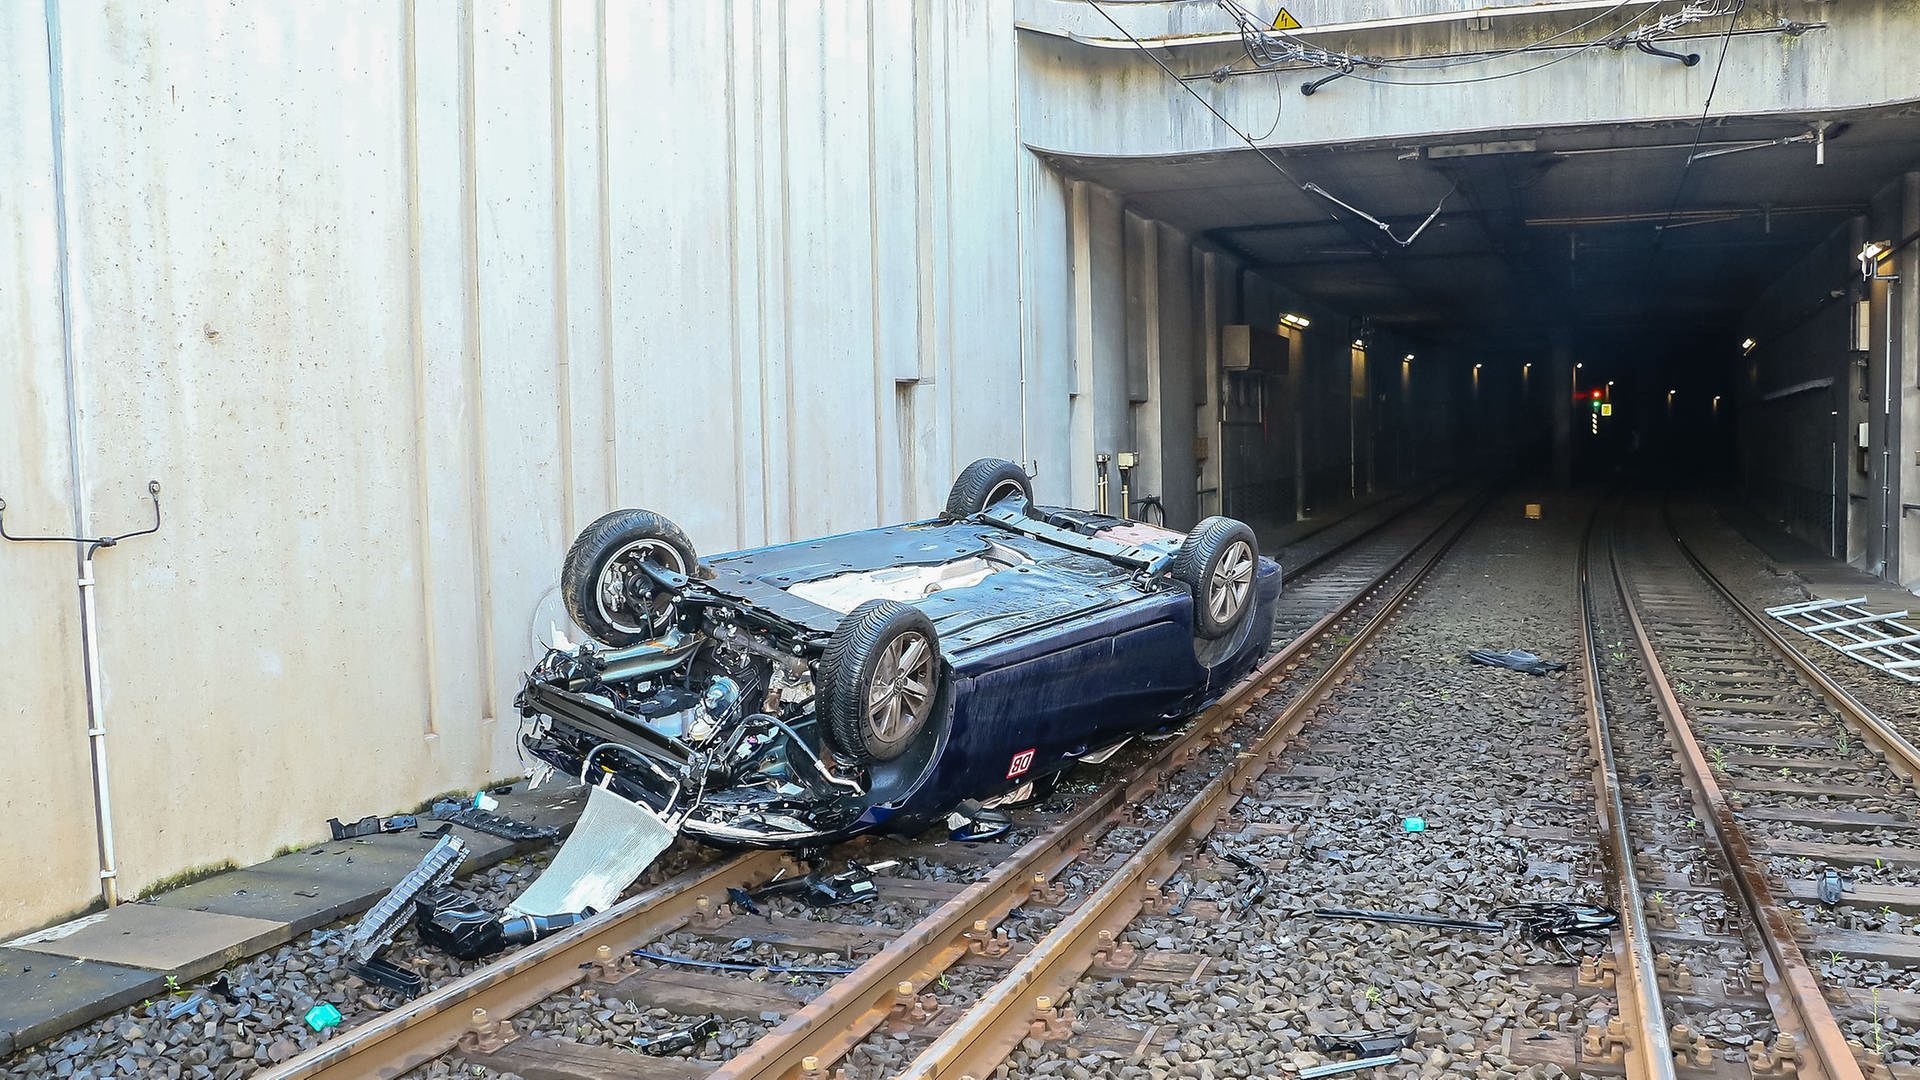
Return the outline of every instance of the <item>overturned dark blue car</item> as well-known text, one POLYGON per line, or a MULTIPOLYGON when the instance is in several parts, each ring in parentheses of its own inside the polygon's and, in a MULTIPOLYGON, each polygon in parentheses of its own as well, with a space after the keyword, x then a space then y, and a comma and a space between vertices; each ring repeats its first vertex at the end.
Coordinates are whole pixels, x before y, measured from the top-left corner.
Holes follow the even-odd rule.
POLYGON ((914 834, 936 821, 987 823, 993 805, 1027 797, 1078 760, 1101 760, 1136 735, 1168 729, 1220 696, 1268 652, 1281 575, 1243 522, 1209 517, 1185 535, 1097 513, 1036 505, 1025 472, 1012 462, 982 458, 962 472, 938 518, 701 559, 678 527, 648 510, 622 510, 603 516, 580 535, 565 559, 561 590, 573 619, 594 641, 556 644, 529 674, 520 697, 523 749, 548 766, 647 807, 672 827, 721 845, 808 847, 875 830, 914 834))

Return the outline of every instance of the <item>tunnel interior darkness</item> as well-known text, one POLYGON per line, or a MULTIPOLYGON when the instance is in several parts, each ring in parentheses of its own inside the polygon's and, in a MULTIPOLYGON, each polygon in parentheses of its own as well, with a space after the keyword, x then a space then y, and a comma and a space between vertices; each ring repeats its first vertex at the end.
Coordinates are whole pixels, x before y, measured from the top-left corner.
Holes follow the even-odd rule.
POLYGON ((1847 257, 1876 197, 1920 163, 1920 116, 1888 109, 1839 115, 1772 116, 1544 131, 1490 131, 1379 145, 1285 150, 1276 156, 1293 177, 1336 193, 1351 209, 1303 189, 1252 150, 1157 159, 1054 157, 1058 169, 1121 193, 1129 208, 1203 237, 1287 287, 1352 317, 1344 332, 1361 340, 1387 329, 1427 363, 1472 373, 1471 415, 1459 419, 1483 435, 1482 449, 1523 454, 1551 439, 1555 402, 1563 394, 1572 402, 1572 473, 1588 476, 1607 470, 1632 449, 1658 449, 1658 459, 1694 477, 1732 479, 1741 430, 1734 413, 1757 308, 1775 282, 1807 269, 1808 255, 1825 244, 1837 252, 1797 311, 1767 313, 1772 336, 1865 296, 1869 287, 1847 257), (1558 355, 1575 382, 1550 377, 1558 355), (1597 388, 1607 398, 1602 418, 1589 398, 1597 388))

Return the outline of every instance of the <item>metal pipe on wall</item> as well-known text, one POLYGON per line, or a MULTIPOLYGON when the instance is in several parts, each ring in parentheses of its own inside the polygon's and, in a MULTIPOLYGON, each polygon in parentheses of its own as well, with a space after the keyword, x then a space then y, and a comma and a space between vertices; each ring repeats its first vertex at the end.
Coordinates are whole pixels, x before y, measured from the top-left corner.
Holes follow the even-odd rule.
MULTIPOLYGON (((80 385, 73 330, 71 249, 68 222, 61 37, 58 0, 43 0, 47 46, 49 106, 57 271, 56 290, 60 315, 74 536, 86 536, 89 517, 82 445, 82 412, 79 401, 80 385)), ((97 616, 94 598, 93 545, 82 545, 77 556, 84 672, 87 690, 87 734, 92 771, 101 899, 110 907, 119 902, 98 645, 97 616)))

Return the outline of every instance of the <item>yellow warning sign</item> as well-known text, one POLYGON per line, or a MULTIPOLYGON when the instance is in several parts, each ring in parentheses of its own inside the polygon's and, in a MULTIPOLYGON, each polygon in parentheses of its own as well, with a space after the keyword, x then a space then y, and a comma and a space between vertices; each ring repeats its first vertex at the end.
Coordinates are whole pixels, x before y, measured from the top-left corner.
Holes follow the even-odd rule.
POLYGON ((1295 30, 1302 29, 1302 25, 1285 7, 1281 7, 1272 22, 1272 29, 1279 30, 1295 30))

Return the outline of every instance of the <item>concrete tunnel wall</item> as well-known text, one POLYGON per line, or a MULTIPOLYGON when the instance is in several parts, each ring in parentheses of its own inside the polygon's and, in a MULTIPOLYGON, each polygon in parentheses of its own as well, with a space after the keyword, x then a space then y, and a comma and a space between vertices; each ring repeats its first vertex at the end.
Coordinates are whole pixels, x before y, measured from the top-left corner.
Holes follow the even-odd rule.
MULTIPOLYGON (((16 152, 0 186, 0 484, 10 531, 103 533, 145 524, 147 479, 163 482, 164 528, 99 555, 100 642, 121 895, 224 860, 245 863, 323 836, 325 818, 401 810, 432 794, 517 772, 511 700, 540 633, 563 618, 554 587, 561 556, 576 531, 610 506, 649 505, 681 521, 701 550, 720 551, 932 513, 958 467, 987 453, 1027 460, 1043 497, 1091 504, 1095 449, 1146 452, 1138 489, 1163 494, 1176 527, 1207 511, 1208 463, 1195 458, 1218 383, 1218 325, 1310 310, 1331 352, 1346 316, 1299 306, 1236 264, 1022 150, 1012 7, 1002 2, 677 4, 637 8, 556 0, 504 5, 195 6, 161 15, 133 2, 59 7, 58 98, 40 6, 0 5, 0 134, 16 152), (70 288, 71 349, 62 332, 61 281, 70 288)), ((0 705, 13 745, 0 770, 0 863, 36 870, 0 879, 0 935, 82 911, 98 890, 73 549, 0 545, 0 634, 11 662, 0 705)), ((1320 379, 1345 380, 1345 346, 1320 379)))

